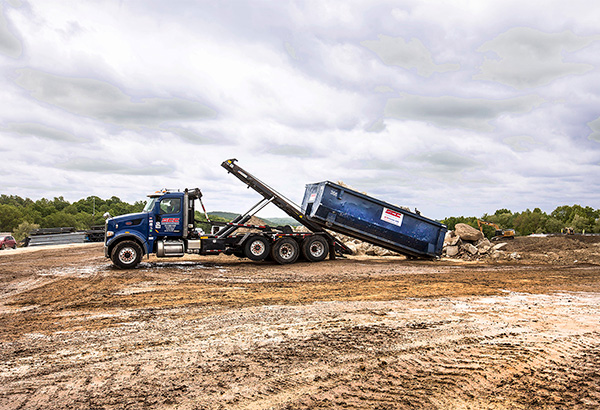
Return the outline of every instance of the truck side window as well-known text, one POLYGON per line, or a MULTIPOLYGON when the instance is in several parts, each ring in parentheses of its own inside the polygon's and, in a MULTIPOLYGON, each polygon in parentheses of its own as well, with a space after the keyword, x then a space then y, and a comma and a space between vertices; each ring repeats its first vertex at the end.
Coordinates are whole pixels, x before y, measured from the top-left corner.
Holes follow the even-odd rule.
POLYGON ((160 206, 160 214, 171 214, 180 212, 181 206, 181 202, 180 198, 166 198, 161 201, 160 206))

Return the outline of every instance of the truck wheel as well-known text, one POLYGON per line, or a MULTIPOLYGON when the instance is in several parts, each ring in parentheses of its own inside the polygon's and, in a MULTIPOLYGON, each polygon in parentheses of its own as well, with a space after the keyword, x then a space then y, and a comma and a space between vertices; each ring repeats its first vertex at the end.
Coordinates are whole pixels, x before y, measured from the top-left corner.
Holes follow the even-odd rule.
POLYGON ((243 247, 244 251, 244 255, 248 258, 254 261, 260 261, 265 259, 269 255, 270 249, 269 241, 265 238, 260 236, 253 236, 246 240, 243 247))
POLYGON ((308 261, 313 262, 319 262, 324 260, 328 257, 329 247, 327 240, 321 236, 317 235, 306 237, 302 243, 302 254, 308 261))
POLYGON ((272 248, 271 253, 272 258, 279 264, 289 264, 293 263, 298 259, 300 251, 298 243, 294 239, 288 238, 281 238, 276 241, 272 248))
POLYGON ((136 242, 132 241, 124 241, 117 244, 113 249, 111 255, 111 259, 114 265, 121 269, 132 269, 136 267, 141 260, 142 254, 142 250, 140 246, 136 242))

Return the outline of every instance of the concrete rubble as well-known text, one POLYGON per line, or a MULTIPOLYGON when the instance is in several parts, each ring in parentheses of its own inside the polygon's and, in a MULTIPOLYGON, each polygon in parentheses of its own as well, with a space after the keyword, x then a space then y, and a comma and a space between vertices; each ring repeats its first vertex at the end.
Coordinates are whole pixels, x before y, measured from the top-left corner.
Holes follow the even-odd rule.
POLYGON ((477 229, 463 223, 460 223, 455 225, 455 230, 447 232, 445 237, 442 255, 444 257, 471 260, 477 260, 486 258, 497 259, 520 259, 521 257, 517 252, 508 253, 502 250, 508 244, 505 242, 493 244, 477 229))

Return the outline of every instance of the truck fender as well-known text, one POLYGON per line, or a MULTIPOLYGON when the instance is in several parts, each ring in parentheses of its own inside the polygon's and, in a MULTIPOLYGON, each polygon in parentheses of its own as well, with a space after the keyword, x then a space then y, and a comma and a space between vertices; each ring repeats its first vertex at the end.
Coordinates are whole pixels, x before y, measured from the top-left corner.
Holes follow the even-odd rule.
POLYGON ((115 245, 123 240, 132 239, 139 243, 142 247, 144 254, 148 254, 148 244, 145 238, 141 235, 135 231, 131 231, 129 232, 125 232, 119 233, 109 240, 106 245, 109 254, 112 249, 115 245))

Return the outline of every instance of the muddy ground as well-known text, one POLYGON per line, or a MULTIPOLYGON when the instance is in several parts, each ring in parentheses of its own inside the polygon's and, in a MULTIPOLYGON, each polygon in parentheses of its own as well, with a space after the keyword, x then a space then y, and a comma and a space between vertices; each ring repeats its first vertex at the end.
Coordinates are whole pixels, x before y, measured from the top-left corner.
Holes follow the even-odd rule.
POLYGON ((600 237, 560 237, 556 238, 516 238, 505 250, 520 257, 493 261, 466 262, 457 260, 415 261, 397 257, 357 257, 314 264, 303 262, 288 266, 251 262, 227 256, 144 261, 140 268, 127 271, 115 270, 104 257, 101 244, 0 252, 0 409, 315 409, 336 408, 387 409, 599 409, 600 403, 600 237))

